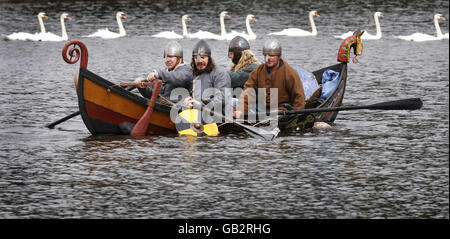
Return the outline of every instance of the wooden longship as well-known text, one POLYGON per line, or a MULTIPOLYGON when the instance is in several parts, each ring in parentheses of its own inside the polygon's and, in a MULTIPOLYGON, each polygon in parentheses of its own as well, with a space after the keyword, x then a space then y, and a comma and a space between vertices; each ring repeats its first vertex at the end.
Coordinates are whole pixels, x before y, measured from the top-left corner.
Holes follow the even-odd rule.
MULTIPOLYGON (((77 90, 79 109, 84 123, 92 135, 107 135, 126 134, 121 126, 124 124, 136 124, 143 115, 149 104, 149 100, 101 77, 87 69, 88 56, 87 48, 83 42, 73 40, 66 43, 62 53, 65 61, 70 64, 74 64, 79 60, 81 60, 78 77, 77 90)), ((318 85, 322 84, 322 78, 324 71, 329 69, 339 73, 339 83, 330 96, 326 99, 321 99, 313 95, 307 102, 307 107, 312 108, 328 108, 341 106, 344 96, 347 79, 347 63, 349 58, 347 56, 346 60, 341 62, 312 72, 316 80, 318 85)), ((278 125, 281 130, 310 128, 316 122, 334 123, 339 111, 310 114, 287 115, 278 117, 278 125)), ((163 103, 158 100, 154 104, 152 114, 148 122, 147 135, 157 135, 176 134, 177 132, 175 125, 170 116, 171 106, 163 103)), ((350 46, 346 42, 348 50, 347 52, 349 56, 350 46)), ((224 127, 224 130, 229 131, 231 127, 224 127)), ((355 40, 353 44, 359 44, 355 40)), ((235 129, 239 131, 238 127, 235 129)))

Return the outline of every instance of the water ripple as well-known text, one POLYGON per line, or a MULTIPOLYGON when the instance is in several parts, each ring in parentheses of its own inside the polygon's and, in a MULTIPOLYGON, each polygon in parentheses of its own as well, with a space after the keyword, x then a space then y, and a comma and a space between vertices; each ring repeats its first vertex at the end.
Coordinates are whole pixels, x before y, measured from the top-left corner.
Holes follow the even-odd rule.
MULTIPOLYGON (((226 1, 152 1, 74 2, 0 3, 0 34, 7 35, 15 31, 37 32, 36 13, 46 11, 50 18, 46 20, 46 30, 59 34, 58 14, 66 10, 74 19, 66 24, 70 39, 81 39, 89 48, 89 69, 105 78, 117 83, 131 81, 157 67, 163 67, 162 49, 167 40, 148 37, 162 31, 173 30, 181 34, 180 16, 190 13, 189 29, 219 33, 218 13, 227 9, 233 17, 226 22, 227 30, 244 31, 244 16, 251 13, 260 20, 251 27, 259 37, 250 44, 257 57, 262 60, 262 47, 268 33, 291 27, 309 29, 307 14, 312 5, 322 16, 315 21, 320 35, 313 38, 279 38, 283 46, 283 57, 290 63, 297 63, 312 71, 336 62, 336 53, 340 42, 332 36, 360 28, 374 32, 373 11, 382 11, 386 17, 381 22, 384 37, 378 41, 365 41, 363 55, 359 57, 360 64, 350 64, 344 105, 364 105, 403 98, 420 97, 425 104, 420 111, 381 111, 365 110, 340 112, 332 129, 281 134, 274 142, 259 141, 243 133, 209 138, 180 137, 176 135, 139 137, 117 136, 91 136, 79 116, 49 130, 43 126, 79 109, 72 79, 79 67, 65 64, 60 57, 64 42, 42 42, 0 41, 0 69, 4 85, 0 93, 0 131, 2 138, 0 145, 0 218, 403 218, 448 218, 449 133, 449 40, 419 43, 395 40, 393 36, 419 32, 433 34, 432 15, 437 11, 448 17, 448 1, 386 1, 374 3, 363 1, 342 2, 326 1, 317 2, 307 1, 226 1), (120 9, 129 16, 124 22, 128 37, 108 41, 81 37, 106 27, 115 32, 117 26, 113 16, 120 9)), ((230 62, 226 55, 228 41, 210 41, 215 61, 220 67, 229 68, 230 62)), ((188 57, 195 40, 184 39, 180 41, 188 57)), ((441 21, 441 28, 448 33, 448 21, 441 21)))

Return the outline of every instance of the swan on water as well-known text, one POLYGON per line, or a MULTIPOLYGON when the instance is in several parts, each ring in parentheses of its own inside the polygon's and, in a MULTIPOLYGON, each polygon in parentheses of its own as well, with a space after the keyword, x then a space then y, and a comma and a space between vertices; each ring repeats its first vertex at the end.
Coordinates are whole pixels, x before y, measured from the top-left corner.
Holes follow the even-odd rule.
POLYGON ((179 39, 184 38, 184 36, 188 34, 187 33, 186 21, 192 19, 187 15, 183 15, 181 20, 182 22, 182 35, 178 34, 173 31, 164 31, 157 34, 151 35, 151 37, 161 38, 174 39, 179 39))
POLYGON ((185 37, 190 38, 206 39, 217 40, 225 40, 226 31, 225 27, 225 23, 224 21, 225 17, 229 18, 230 16, 227 11, 223 11, 219 14, 220 26, 221 33, 220 35, 212 33, 207 31, 199 30, 198 32, 190 34, 186 34, 185 37))
POLYGON ((33 37, 27 38, 27 40, 36 41, 66 41, 68 40, 68 36, 67 34, 65 25, 64 20, 66 19, 71 20, 72 18, 66 13, 62 13, 60 17, 61 31, 62 35, 60 36, 57 35, 50 32, 44 32, 34 34, 33 37))
POLYGON ((150 36, 152 37, 160 38, 175 39, 188 38, 188 34, 187 30, 186 21, 191 20, 191 18, 187 15, 183 15, 181 19, 182 25, 182 35, 180 35, 176 33, 173 31, 167 31, 161 32, 157 34, 153 35, 150 36))
POLYGON ((188 34, 186 22, 187 21, 191 20, 192 19, 188 16, 190 15, 183 15, 182 18, 182 34, 183 38, 187 38, 188 36, 188 34))
POLYGON ((237 32, 233 30, 231 33, 226 34, 225 38, 226 40, 230 40, 237 36, 240 36, 246 39, 247 40, 254 40, 256 39, 256 35, 252 30, 250 25, 250 21, 252 21, 257 22, 258 20, 254 15, 250 14, 246 16, 246 21, 245 19, 247 33, 243 32, 237 32))
MULTIPOLYGON (((361 39, 368 40, 377 40, 382 38, 382 34, 380 25, 379 20, 379 18, 384 18, 383 13, 379 12, 375 12, 374 15, 374 19, 376 27, 376 35, 373 35, 369 34, 366 30, 365 32, 361 37, 361 39)), ((350 31, 348 32, 338 36, 334 36, 335 38, 344 39, 345 39, 350 36, 353 35, 354 31, 350 31)))
POLYGON ((166 31, 150 36, 152 37, 163 38, 174 39, 178 39, 186 37, 187 38, 194 38, 203 37, 208 37, 202 39, 211 39, 221 40, 223 35, 227 34, 226 33, 224 22, 225 17, 229 18, 230 16, 227 11, 224 11, 219 14, 221 30, 221 36, 216 35, 217 34, 207 33, 203 31, 198 31, 208 35, 202 35, 202 33, 196 33, 197 35, 191 36, 194 34, 188 34, 186 24, 186 20, 191 20, 191 19, 188 15, 184 15, 182 18, 182 30, 183 32, 181 36, 173 31, 166 31), (210 38, 208 38, 209 35, 210 38))
POLYGON ((227 31, 226 33, 225 22, 225 17, 227 18, 231 18, 231 15, 226 11, 222 11, 219 15, 220 24, 221 36, 222 39, 220 40, 224 40, 226 39, 227 31))
POLYGON ((178 39, 183 38, 183 36, 178 34, 173 31, 166 31, 153 35, 151 35, 151 37, 160 38, 174 39, 178 39))
POLYGON ((275 32, 267 34, 269 35, 276 35, 295 36, 301 37, 304 36, 315 36, 317 35, 317 31, 315 23, 313 17, 315 16, 319 17, 320 16, 317 11, 313 10, 309 12, 309 19, 312 31, 311 32, 307 31, 297 28, 291 28, 285 29, 279 32, 275 32))
MULTIPOLYGON (((5 37, 5 40, 26 40, 35 36, 35 34, 28 33, 22 32, 15 32, 5 37)), ((43 12, 40 12, 37 16, 40 27, 41 33, 45 33, 46 32, 45 27, 43 22, 43 18, 48 18, 47 14, 43 12)))
POLYGON ((215 40, 221 40, 222 38, 221 36, 207 31, 199 30, 198 32, 190 34, 188 34, 188 38, 206 39, 215 40))
POLYGON ((111 32, 108 28, 102 29, 100 29, 96 32, 87 36, 88 37, 100 37, 104 39, 109 39, 122 37, 126 35, 126 31, 125 30, 121 19, 126 19, 126 15, 122 12, 120 11, 116 13, 116 18, 119 29, 119 33, 111 32))
POLYGON ((447 32, 444 36, 442 33, 439 24, 438 20, 445 20, 445 17, 440 14, 435 14, 434 17, 434 23, 436 31, 436 36, 420 33, 416 33, 406 36, 395 36, 395 38, 402 40, 411 41, 415 41, 419 42, 423 41, 440 40, 447 38, 448 40, 448 34, 447 32))

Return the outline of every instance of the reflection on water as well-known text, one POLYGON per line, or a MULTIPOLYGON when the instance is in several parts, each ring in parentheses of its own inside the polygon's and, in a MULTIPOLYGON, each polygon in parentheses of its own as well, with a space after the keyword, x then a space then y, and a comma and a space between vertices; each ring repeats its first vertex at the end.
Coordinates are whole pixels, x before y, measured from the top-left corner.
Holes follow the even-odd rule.
MULTIPOLYGON (((181 34, 181 14, 191 14, 189 29, 219 33, 218 13, 227 9, 233 18, 226 20, 227 30, 244 31, 244 15, 253 14, 260 20, 251 26, 258 38, 250 43, 257 57, 262 60, 261 50, 268 33, 291 27, 309 29, 307 14, 313 7, 322 17, 315 19, 319 33, 317 37, 295 38, 279 36, 286 61, 314 70, 336 63, 337 48, 341 42, 332 36, 362 27, 374 34, 373 11, 382 11, 385 17, 381 22, 383 39, 364 42, 364 51, 359 64, 349 64, 348 83, 344 99, 345 105, 365 105, 402 98, 420 97, 425 104, 419 111, 381 111, 365 110, 340 112, 332 129, 281 134, 273 143, 257 140, 243 133, 206 138, 181 137, 177 135, 136 137, 122 136, 91 136, 79 116, 62 123, 52 131, 43 126, 78 110, 77 100, 72 79, 79 65, 67 65, 61 58, 62 42, 0 41, 0 68, 3 87, 0 93, 0 218, 218 218, 448 218, 449 96, 449 40, 418 43, 395 40, 393 36, 419 32, 434 34, 432 15, 438 11, 448 18, 448 1, 385 1, 381 3, 319 1, 278 1, 122 1, 104 2, 64 1, 39 3, 0 3, 0 33, 2 37, 16 31, 35 33, 39 30, 36 17, 38 12, 45 11, 51 17, 44 22, 48 31, 60 34, 59 14, 66 10, 73 18, 66 26, 70 39, 81 39, 89 49, 88 69, 115 83, 128 82, 145 75, 154 68, 163 66, 162 50, 168 40, 149 36, 169 29, 181 34), (127 14, 124 24, 127 31, 127 37, 111 40, 94 39, 81 37, 102 28, 118 31, 114 16, 119 9, 127 14)), ((208 41, 213 49, 213 57, 219 66, 228 68, 231 64, 227 57, 228 41, 208 41)), ((187 61, 196 40, 181 39, 187 61)), ((439 23, 443 32, 448 32, 448 20, 439 23)))

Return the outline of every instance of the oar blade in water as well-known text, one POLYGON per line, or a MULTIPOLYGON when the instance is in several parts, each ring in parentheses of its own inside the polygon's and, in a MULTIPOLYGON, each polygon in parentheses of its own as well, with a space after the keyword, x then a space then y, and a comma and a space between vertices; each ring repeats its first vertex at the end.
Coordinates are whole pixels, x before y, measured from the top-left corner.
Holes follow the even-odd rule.
POLYGON ((277 127, 269 131, 264 129, 251 126, 246 126, 244 129, 244 131, 250 135, 255 138, 259 138, 265 140, 270 141, 274 140, 280 131, 281 130, 277 127))

